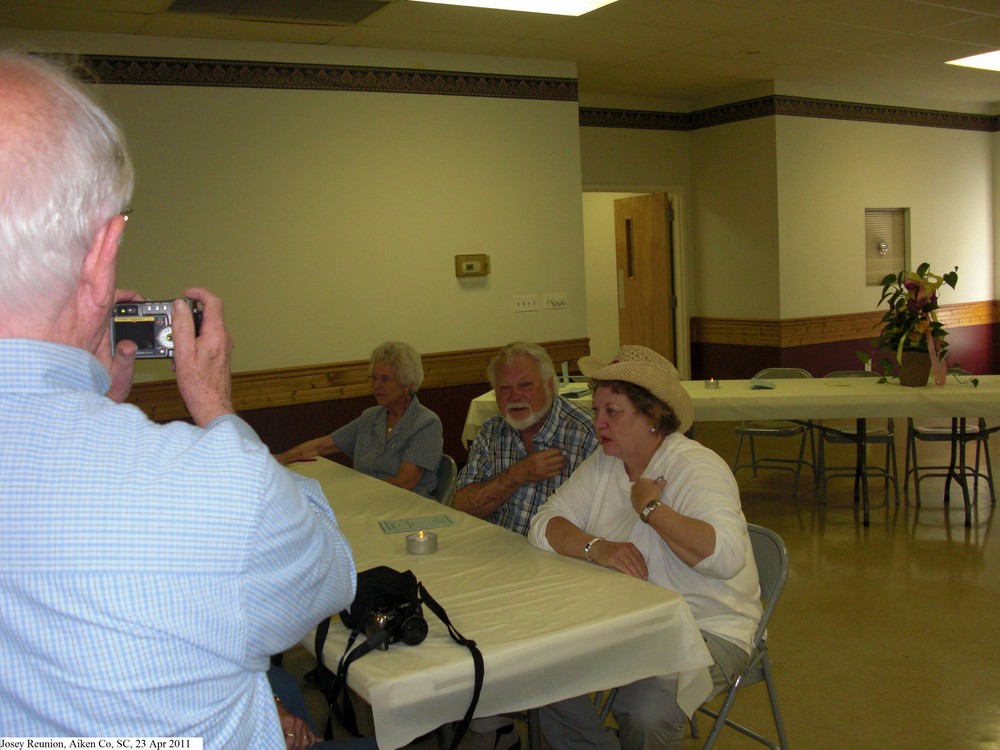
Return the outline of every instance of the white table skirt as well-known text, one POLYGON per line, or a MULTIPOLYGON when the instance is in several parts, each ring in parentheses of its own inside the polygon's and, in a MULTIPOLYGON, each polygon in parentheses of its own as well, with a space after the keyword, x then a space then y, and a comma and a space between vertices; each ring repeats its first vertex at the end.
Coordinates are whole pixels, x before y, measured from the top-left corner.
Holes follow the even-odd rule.
MULTIPOLYGON (((292 466, 296 472, 319 480, 354 551, 359 570, 380 565, 412 570, 447 612, 457 630, 478 643, 484 657, 486 678, 476 715, 487 716, 539 707, 557 700, 625 684, 646 677, 678 673, 681 684, 681 700, 689 711, 700 705, 711 689, 707 666, 712 662, 686 602, 678 594, 609 570, 533 548, 524 537, 322 459, 292 466), (443 514, 454 520, 453 526, 432 529, 438 534, 439 551, 430 555, 408 555, 404 533, 384 534, 377 522, 443 514)), ((471 699, 474 667, 468 650, 452 641, 443 625, 425 608, 430 630, 427 640, 415 648, 396 643, 387 651, 368 654, 351 665, 349 684, 372 708, 378 743, 383 750, 400 747, 445 723, 462 719, 471 699)), ((335 670, 349 632, 335 621, 323 653, 326 665, 335 670)), ((312 633, 302 643, 314 653, 312 633)))

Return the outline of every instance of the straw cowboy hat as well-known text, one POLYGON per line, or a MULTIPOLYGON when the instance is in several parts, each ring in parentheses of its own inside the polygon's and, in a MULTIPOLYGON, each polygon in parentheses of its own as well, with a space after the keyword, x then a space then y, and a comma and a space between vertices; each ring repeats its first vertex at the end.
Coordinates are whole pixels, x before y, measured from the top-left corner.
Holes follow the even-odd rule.
POLYGON ((691 398, 681 383, 678 372, 671 362, 651 349, 636 345, 622 346, 611 362, 603 362, 591 356, 582 357, 577 362, 582 373, 589 378, 600 381, 623 381, 637 385, 647 390, 655 397, 670 407, 680 421, 679 431, 685 433, 689 431, 694 421, 694 408, 691 398))

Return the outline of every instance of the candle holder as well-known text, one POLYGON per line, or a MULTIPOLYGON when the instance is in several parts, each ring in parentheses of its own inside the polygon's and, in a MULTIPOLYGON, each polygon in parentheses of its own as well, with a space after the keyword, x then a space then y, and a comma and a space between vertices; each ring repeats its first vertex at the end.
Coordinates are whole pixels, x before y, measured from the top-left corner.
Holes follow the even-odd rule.
POLYGON ((713 379, 715 378, 711 378, 704 381, 705 388, 710 389, 720 389, 720 381, 713 379))
POLYGON ((427 531, 421 530, 421 531, 407 535, 406 540, 407 553, 416 555, 431 554, 437 551, 438 546, 437 541, 437 534, 427 531))

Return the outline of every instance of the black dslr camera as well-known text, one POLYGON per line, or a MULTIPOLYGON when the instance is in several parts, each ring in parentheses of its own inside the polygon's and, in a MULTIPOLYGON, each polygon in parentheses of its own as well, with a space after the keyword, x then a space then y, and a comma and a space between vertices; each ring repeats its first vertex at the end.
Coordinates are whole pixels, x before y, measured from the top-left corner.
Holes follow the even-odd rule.
MULTIPOLYGON (((135 342, 138 348, 136 358, 172 358, 174 353, 174 344, 172 336, 172 301, 140 301, 115 303, 111 317, 111 344, 113 353, 119 341, 128 340, 135 342)), ((193 315, 196 335, 200 332, 202 312, 192 300, 186 300, 191 307, 193 315)))
POLYGON ((385 606, 374 608, 368 612, 364 627, 366 638, 371 639, 379 633, 385 631, 389 637, 378 647, 386 651, 391 643, 401 642, 410 646, 419 645, 428 635, 428 626, 423 614, 419 601, 399 603, 394 606, 385 606))

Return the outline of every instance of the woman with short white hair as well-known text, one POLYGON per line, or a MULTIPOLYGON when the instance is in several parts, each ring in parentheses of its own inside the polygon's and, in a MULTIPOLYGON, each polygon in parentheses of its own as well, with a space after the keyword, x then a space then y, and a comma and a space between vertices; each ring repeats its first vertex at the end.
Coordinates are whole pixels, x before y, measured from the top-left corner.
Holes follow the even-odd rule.
POLYGON ((429 497, 436 487, 436 474, 443 453, 443 429, 439 416, 419 403, 416 395, 424 376, 420 354, 408 344, 396 341, 386 341, 374 349, 369 360, 369 375, 377 405, 365 410, 359 417, 330 434, 303 443, 278 455, 277 460, 284 465, 298 461, 341 453, 352 458, 354 469, 389 483, 429 497))

